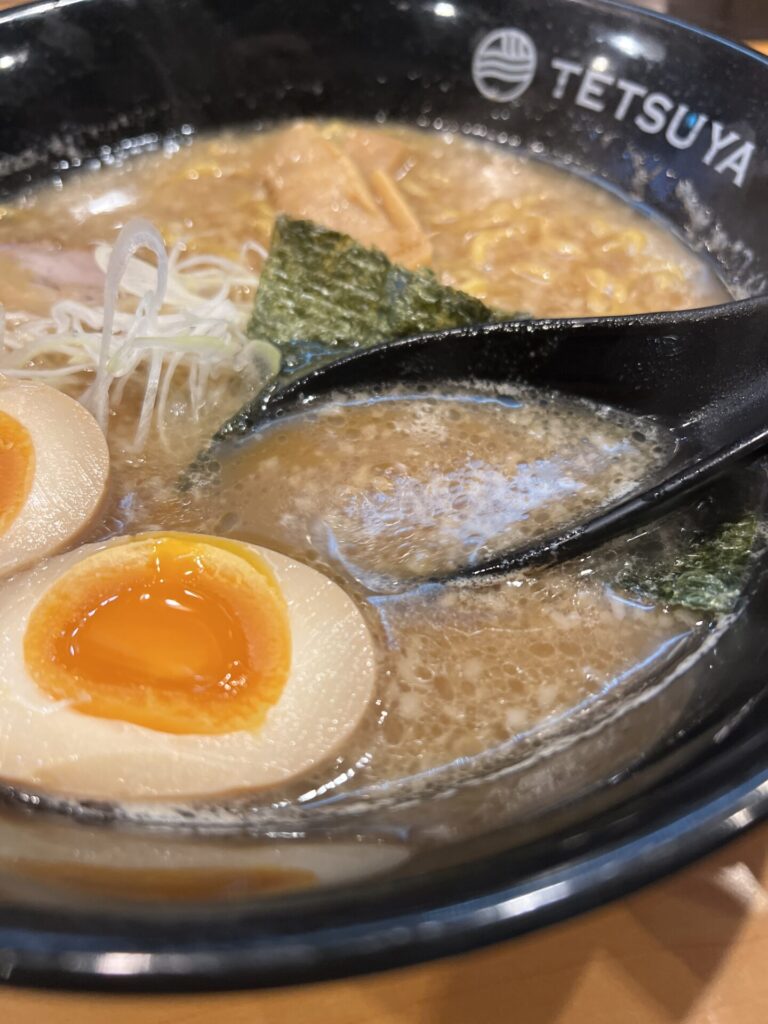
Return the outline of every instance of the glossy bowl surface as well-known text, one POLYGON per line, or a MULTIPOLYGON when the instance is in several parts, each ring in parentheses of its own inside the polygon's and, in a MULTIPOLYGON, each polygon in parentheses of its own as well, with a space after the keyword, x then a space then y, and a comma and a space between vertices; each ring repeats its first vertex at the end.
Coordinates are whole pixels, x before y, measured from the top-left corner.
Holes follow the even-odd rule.
MULTIPOLYGON (((146 990, 276 985, 388 968, 475 947, 551 923, 620 895, 706 852, 768 814, 768 706, 762 696, 768 641, 768 566, 760 558, 729 628, 713 632, 700 655, 678 666, 627 713, 606 706, 569 748, 517 773, 490 762, 459 787, 435 785, 300 810, 236 806, 203 818, 173 808, 151 822, 103 804, 51 800, 40 794, 1 789, 0 848, 28 834, 62 849, 80 843, 84 850, 203 843, 214 857, 233 842, 264 850, 311 843, 332 861, 334 885, 311 892, 216 902, 110 903, 45 880, 31 884, 0 867, 0 977, 14 983, 146 990), (478 830, 471 816, 475 797, 489 787, 515 795, 494 831, 478 830), (380 873, 357 879, 343 867, 350 851, 370 858, 380 873)), ((525 152, 596 180, 649 210, 710 259, 735 298, 763 294, 768 270, 768 105, 768 61, 750 51, 664 18, 604 0, 380 0, 376 3, 347 0, 66 0, 25 6, 0 16, 0 200, 72 169, 223 125, 268 124, 298 115, 394 119, 426 128, 459 130, 525 152)), ((766 468, 758 462, 712 490, 707 507, 738 511, 745 501, 766 506, 766 468)))

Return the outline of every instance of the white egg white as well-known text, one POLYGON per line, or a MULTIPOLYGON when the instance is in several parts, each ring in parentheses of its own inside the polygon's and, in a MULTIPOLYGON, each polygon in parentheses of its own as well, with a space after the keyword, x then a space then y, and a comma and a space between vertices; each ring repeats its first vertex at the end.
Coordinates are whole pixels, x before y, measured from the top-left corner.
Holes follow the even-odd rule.
POLYGON ((81 797, 126 801, 165 798, 205 797, 275 785, 303 773, 336 752, 358 725, 373 695, 375 676, 375 654, 371 634, 355 602, 338 585, 314 569, 270 550, 243 544, 264 558, 274 573, 288 606, 292 645, 292 663, 289 679, 263 725, 255 732, 240 731, 216 735, 184 735, 164 733, 133 724, 86 715, 48 697, 31 678, 24 663, 24 637, 31 612, 46 590, 78 561, 126 538, 119 538, 59 555, 0 586, 0 776, 21 785, 81 797))
POLYGON ((17 516, 0 536, 0 577, 19 570, 65 547, 79 536, 94 519, 103 502, 109 475, 109 451, 103 432, 94 418, 80 403, 51 387, 36 381, 8 379, 0 376, 0 410, 18 421, 29 434, 34 451, 35 465, 31 490, 17 516))

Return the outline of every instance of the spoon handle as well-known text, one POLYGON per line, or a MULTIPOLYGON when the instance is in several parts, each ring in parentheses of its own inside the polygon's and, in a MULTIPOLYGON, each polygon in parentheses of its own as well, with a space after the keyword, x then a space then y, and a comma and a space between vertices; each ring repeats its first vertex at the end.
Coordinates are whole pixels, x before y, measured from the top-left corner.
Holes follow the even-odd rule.
POLYGON ((702 309, 594 319, 522 321, 496 323, 409 338, 358 351, 320 367, 272 394, 259 413, 269 418, 296 410, 332 393, 396 385, 431 387, 477 379, 491 384, 527 383, 654 419, 660 427, 669 429, 676 442, 676 453, 650 486, 618 501, 577 525, 443 578, 469 578, 504 573, 534 565, 552 564, 588 551, 609 538, 655 517, 726 471, 735 462, 753 455, 768 443, 768 297, 759 297, 702 309))

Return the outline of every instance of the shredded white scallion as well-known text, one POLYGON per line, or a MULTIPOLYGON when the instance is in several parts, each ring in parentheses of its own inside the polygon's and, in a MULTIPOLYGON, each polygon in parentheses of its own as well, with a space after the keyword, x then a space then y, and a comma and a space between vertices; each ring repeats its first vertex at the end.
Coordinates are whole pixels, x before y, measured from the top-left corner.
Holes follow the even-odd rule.
POLYGON ((277 372, 280 357, 273 345, 248 339, 245 332, 250 302, 237 301, 238 292, 248 295, 258 285, 258 277, 245 264, 248 249, 266 255, 251 242, 243 251, 243 264, 212 255, 187 256, 181 244, 167 252, 159 232, 145 219, 133 219, 122 229, 113 247, 98 245, 93 256, 105 275, 104 303, 100 309, 68 298, 53 304, 48 317, 36 317, 23 313, 5 312, 6 326, 0 338, 0 373, 11 376, 43 378, 59 385, 78 382, 83 374, 92 378, 79 396, 107 431, 110 411, 121 406, 128 382, 139 380, 144 388, 132 445, 137 451, 144 447, 154 424, 161 441, 167 443, 169 408, 174 383, 185 378, 188 413, 196 420, 209 397, 209 386, 258 369, 264 382, 277 372), (135 254, 146 248, 155 256, 156 266, 135 254), (132 313, 124 309, 129 298, 138 300, 132 313))

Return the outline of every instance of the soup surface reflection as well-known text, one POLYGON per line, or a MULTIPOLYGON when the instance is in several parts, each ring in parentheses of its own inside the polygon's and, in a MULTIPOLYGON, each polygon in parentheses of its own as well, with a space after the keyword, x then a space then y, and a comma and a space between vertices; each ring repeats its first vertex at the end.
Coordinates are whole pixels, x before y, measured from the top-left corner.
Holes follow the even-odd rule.
POLYGON ((333 400, 265 426, 245 443, 222 450, 213 480, 194 495, 188 514, 214 515, 203 527, 279 549, 312 563, 352 587, 380 641, 379 697, 360 733, 329 772, 312 778, 312 792, 320 796, 351 783, 377 782, 432 769, 495 748, 548 718, 666 665, 692 632, 693 616, 632 599, 612 588, 610 567, 594 557, 557 570, 521 574, 492 585, 414 583, 411 576, 437 574, 547 531, 637 486, 667 452, 663 436, 649 424, 533 390, 520 389, 501 395, 470 384, 441 392, 414 393, 400 390, 333 400), (387 595, 393 585, 406 592, 387 595))
MULTIPOLYGON (((403 268, 431 268, 442 284, 470 292, 498 313, 583 316, 700 306, 726 298, 713 272, 660 224, 596 186, 499 147, 398 126, 298 121, 267 131, 223 132, 168 144, 129 160, 115 156, 0 208, 0 299, 6 315, 0 374, 39 376, 100 414, 111 453, 111 490, 102 514, 82 541, 106 541, 151 530, 209 534, 238 558, 251 557, 239 541, 279 551, 276 593, 310 565, 342 587, 352 616, 320 628, 315 610, 292 624, 294 647, 306 659, 325 645, 328 677, 337 672, 349 621, 360 619, 373 652, 365 665, 374 682, 340 742, 312 758, 292 718, 277 748, 291 750, 296 764, 273 785, 219 785, 216 757, 258 733, 230 732, 192 751, 206 779, 205 797, 245 791, 255 802, 315 801, 371 783, 382 784, 442 768, 450 775, 468 771, 466 758, 503 751, 538 726, 578 720, 571 712, 629 693, 689 651, 711 620, 659 601, 632 597, 615 583, 623 546, 554 569, 525 573, 481 586, 429 583, 431 577, 572 522, 647 480, 671 452, 671 440, 651 423, 524 388, 503 394, 476 383, 442 392, 343 396, 278 421, 219 451, 217 471, 184 488, 185 471, 225 420, 269 383, 280 354, 267 338, 250 338, 247 327, 278 215, 308 219, 383 252, 403 268), (143 224, 143 248, 115 269, 114 240, 136 216, 155 224, 161 241, 143 224), (154 287, 166 271, 169 284, 153 308, 154 287)), ((66 750, 40 750, 0 714, 0 775, 23 784, 43 778, 53 790, 131 801, 129 783, 116 796, 88 765, 70 725, 88 717, 74 708, 48 707, 28 677, 17 690, 0 658, 0 693, 42 717, 66 712, 66 750), (22 747, 35 772, 21 779, 1 752, 22 747)), ((169 797, 169 778, 194 746, 183 723, 172 733, 153 728, 152 748, 135 720, 101 720, 96 712, 88 718, 96 763, 129 780, 141 768, 141 799, 169 797)), ((24 631, 35 585, 48 585, 61 564, 41 563, 27 576, 0 582, 24 631)), ((301 722, 338 724, 335 703, 320 694, 316 711, 303 706, 301 722)), ((23 668, 19 638, 2 625, 0 637, 23 668)), ((328 611, 329 602, 314 592, 303 607, 328 611)), ((196 797, 192 783, 173 794, 196 797)))
POLYGON ((511 390, 505 395, 468 386, 443 393, 391 392, 325 403, 316 411, 277 420, 222 461, 219 499, 226 522, 251 540, 268 545, 287 545, 304 559, 324 553, 357 579, 372 580, 371 573, 405 577, 435 575, 476 563, 571 522, 636 487, 666 453, 662 435, 652 426, 529 389, 511 390))
POLYGON ((0 299, 8 309, 46 312, 56 297, 78 288, 87 296, 98 295, 99 281, 87 260, 88 250, 95 242, 112 240, 115 230, 136 214, 153 221, 169 246, 182 242, 186 252, 247 260, 257 271, 268 248, 274 219, 280 212, 311 219, 380 249, 405 266, 431 266, 444 281, 506 311, 524 310, 538 316, 604 315, 699 306, 725 300, 727 294, 710 270, 662 227, 612 195, 577 178, 493 146, 475 143, 456 135, 337 122, 302 122, 266 133, 226 132, 113 165, 72 178, 63 189, 39 190, 19 205, 0 208, 0 299), (66 266, 48 255, 70 253, 66 266))

